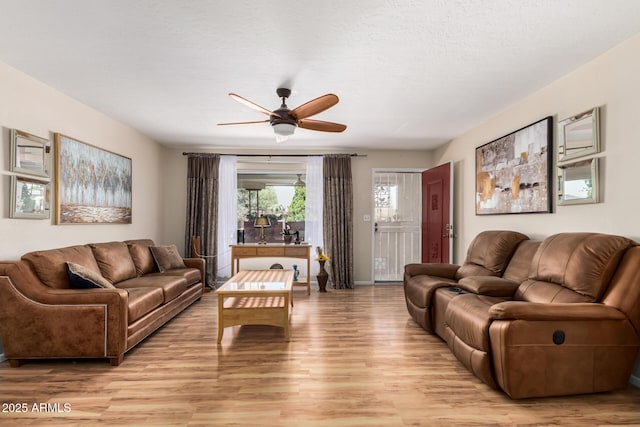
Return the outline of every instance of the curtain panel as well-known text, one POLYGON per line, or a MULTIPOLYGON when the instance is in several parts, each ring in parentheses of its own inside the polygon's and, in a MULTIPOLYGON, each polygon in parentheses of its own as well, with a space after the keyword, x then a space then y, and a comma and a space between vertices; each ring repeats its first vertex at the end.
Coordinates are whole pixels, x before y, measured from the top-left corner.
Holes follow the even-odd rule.
POLYGON ((334 288, 353 288, 353 190, 351 164, 351 155, 332 154, 324 156, 323 164, 324 190, 324 227, 323 238, 325 246, 325 252, 331 259, 329 266, 334 288))
MULTIPOLYGON (((315 248, 319 246, 324 248, 323 237, 323 156, 311 156, 307 158, 306 173, 305 221, 304 240, 312 245, 312 254, 315 254, 315 248)), ((319 272, 319 264, 311 261, 310 272, 311 276, 316 276, 319 272)))
POLYGON ((215 287, 215 282, 217 266, 216 258, 211 256, 217 254, 216 230, 218 213, 218 196, 219 186, 218 179, 220 158, 220 154, 189 154, 188 159, 187 182, 187 205, 185 239, 185 256, 191 257, 191 240, 193 236, 201 236, 201 253, 206 256, 206 273, 205 284, 210 287, 215 287))
POLYGON ((219 182, 218 207, 217 246, 217 278, 229 278, 231 275, 231 252, 230 245, 237 243, 237 231, 238 227, 237 208, 237 171, 237 157, 234 155, 221 155, 220 160, 218 182, 219 182))

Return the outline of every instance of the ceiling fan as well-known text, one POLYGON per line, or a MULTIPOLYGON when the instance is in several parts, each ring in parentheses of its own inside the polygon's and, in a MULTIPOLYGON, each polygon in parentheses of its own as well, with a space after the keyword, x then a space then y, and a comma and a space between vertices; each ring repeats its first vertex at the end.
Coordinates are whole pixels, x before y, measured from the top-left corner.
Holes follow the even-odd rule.
POLYGON ((282 99, 282 105, 277 109, 272 111, 260 106, 253 102, 234 93, 229 93, 229 96, 239 102, 257 111, 270 116, 267 120, 244 122, 220 123, 217 125, 240 125, 266 123, 270 123, 276 136, 276 142, 285 142, 295 131, 296 127, 317 131, 330 132, 342 132, 348 127, 342 124, 324 121, 307 119, 310 117, 328 109, 339 102, 339 98, 333 94, 327 94, 314 99, 291 110, 286 106, 286 99, 291 95, 291 90, 287 88, 278 88, 276 91, 278 97, 282 99))

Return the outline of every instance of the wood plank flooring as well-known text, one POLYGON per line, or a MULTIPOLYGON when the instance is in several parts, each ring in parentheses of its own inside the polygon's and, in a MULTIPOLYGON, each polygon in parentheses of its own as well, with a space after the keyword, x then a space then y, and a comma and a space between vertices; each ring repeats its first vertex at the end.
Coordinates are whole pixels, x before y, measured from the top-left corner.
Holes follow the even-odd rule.
POLYGON ((0 412, 0 425, 89 426, 93 425, 216 426, 443 426, 456 425, 475 426, 540 425, 587 426, 619 424, 640 425, 640 389, 630 386, 622 391, 592 395, 515 401, 481 383, 458 362, 439 338, 427 334, 410 319, 406 310, 401 285, 359 286, 354 290, 331 290, 327 293, 294 291, 290 342, 283 341, 283 329, 263 326, 239 326, 226 329, 221 346, 216 345, 216 294, 210 293, 127 354, 120 367, 111 367, 107 361, 49 361, 29 362, 16 369, 0 363, 0 401, 6 411, 8 403, 27 403, 27 413, 0 412))

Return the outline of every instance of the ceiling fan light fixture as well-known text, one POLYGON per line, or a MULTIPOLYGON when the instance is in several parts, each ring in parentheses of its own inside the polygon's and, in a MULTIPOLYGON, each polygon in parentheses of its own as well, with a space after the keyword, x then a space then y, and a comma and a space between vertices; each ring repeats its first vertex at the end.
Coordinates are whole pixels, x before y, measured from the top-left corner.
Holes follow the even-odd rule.
POLYGON ((294 124, 286 123, 277 123, 273 124, 273 128, 275 135, 277 144, 286 141, 290 136, 294 134, 296 126, 294 124))
POLYGON ((301 175, 303 174, 297 174, 297 181, 292 185, 297 186, 302 186, 300 187, 306 186, 305 182, 303 180, 302 182, 301 175))

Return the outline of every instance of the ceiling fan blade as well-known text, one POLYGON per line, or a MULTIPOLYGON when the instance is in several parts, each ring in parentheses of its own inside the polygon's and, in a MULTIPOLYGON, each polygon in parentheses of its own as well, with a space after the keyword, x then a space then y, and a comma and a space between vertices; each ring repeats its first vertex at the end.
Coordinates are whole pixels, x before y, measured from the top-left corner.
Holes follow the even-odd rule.
POLYGON ((326 110, 331 107, 335 105, 339 102, 339 98, 334 94, 327 94, 310 101, 297 107, 290 112, 290 115, 294 116, 298 120, 307 118, 314 115, 326 110))
POLYGON ((234 125, 247 125, 256 124, 269 123, 269 120, 263 120, 259 121, 239 122, 222 123, 218 123, 219 126, 234 125))
POLYGON ((245 98, 234 93, 229 93, 229 96, 235 100, 247 106, 252 109, 262 113, 270 116, 273 115, 280 118, 280 115, 263 107, 262 107, 255 103, 245 98))
POLYGON ((328 132, 343 132, 347 127, 346 125, 332 122, 323 121, 306 119, 298 120, 298 127, 307 129, 312 130, 328 132))

